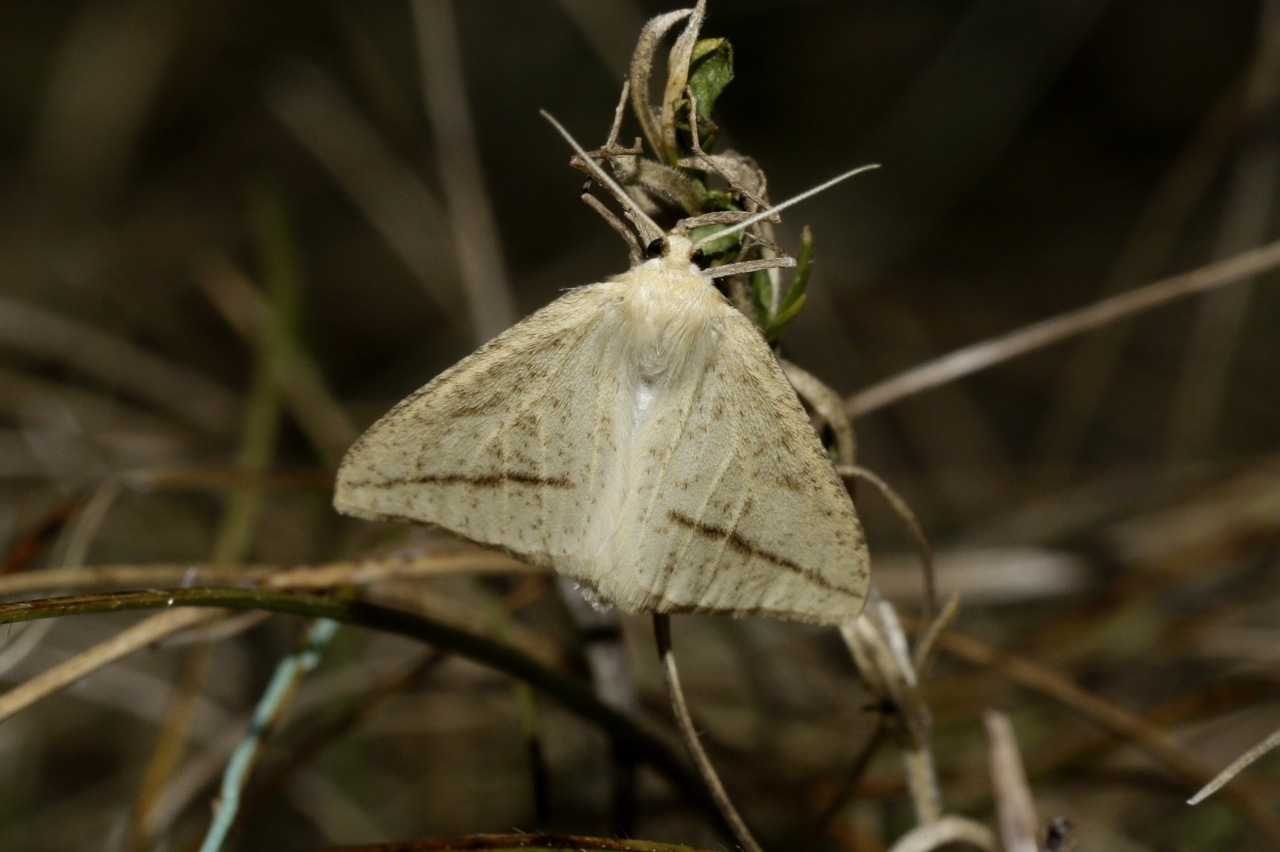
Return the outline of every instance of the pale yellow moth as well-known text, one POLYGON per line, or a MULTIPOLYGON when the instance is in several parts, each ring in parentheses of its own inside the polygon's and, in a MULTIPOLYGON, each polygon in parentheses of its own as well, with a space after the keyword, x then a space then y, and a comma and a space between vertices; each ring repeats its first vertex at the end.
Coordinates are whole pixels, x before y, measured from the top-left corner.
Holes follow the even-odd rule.
MULTIPOLYGON (((573 289, 465 358, 389 411, 350 448, 338 473, 334 504, 342 512, 366 518, 425 522, 572 577, 597 601, 628 612, 754 614, 833 625, 858 617, 869 583, 866 543, 851 501, 802 406, 760 331, 715 288, 712 277, 731 272, 724 267, 703 271, 694 261, 696 245, 677 227, 650 245, 654 257, 609 280, 573 289)), ((627 194, 556 124, 603 185, 627 205, 627 194)), ((713 236, 741 229, 855 173, 858 169, 713 236)), ((663 233, 637 206, 628 204, 627 214, 643 234, 663 233)))

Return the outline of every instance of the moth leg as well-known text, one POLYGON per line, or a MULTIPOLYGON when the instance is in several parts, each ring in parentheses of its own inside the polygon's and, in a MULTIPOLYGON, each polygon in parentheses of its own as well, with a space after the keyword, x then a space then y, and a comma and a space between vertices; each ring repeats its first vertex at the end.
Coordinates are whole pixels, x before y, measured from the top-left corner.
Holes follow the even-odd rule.
POLYGON ((703 271, 704 275, 710 278, 716 278, 749 273, 763 269, 788 268, 796 266, 796 259, 789 256, 781 256, 718 266, 703 271))

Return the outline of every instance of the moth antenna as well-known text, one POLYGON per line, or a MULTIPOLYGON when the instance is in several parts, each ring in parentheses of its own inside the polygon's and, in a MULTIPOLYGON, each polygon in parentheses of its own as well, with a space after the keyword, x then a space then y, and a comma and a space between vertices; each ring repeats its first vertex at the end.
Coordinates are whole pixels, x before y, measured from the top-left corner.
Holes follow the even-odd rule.
POLYGON ((582 159, 594 176, 615 195, 619 202, 627 208, 629 214, 635 218, 651 232, 645 235, 647 241, 661 237, 664 232, 644 211, 640 209, 621 186, 595 161, 557 120, 545 110, 540 110, 540 114, 556 129, 582 159))
POLYGON ((708 235, 693 245, 695 251, 708 243, 747 228, 834 186, 860 173, 879 168, 880 164, 869 164, 848 171, 757 214, 727 228, 708 235))

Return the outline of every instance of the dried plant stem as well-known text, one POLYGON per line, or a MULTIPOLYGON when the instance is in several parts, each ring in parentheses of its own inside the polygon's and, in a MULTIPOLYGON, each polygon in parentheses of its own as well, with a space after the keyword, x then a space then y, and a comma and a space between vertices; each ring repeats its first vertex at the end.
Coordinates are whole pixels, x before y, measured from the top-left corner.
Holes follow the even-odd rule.
POLYGON ((849 418, 843 408, 843 401, 835 391, 815 376, 785 359, 779 359, 783 371, 798 396, 813 407, 814 411, 829 425, 835 437, 837 454, 840 461, 851 465, 856 463, 857 450, 856 437, 849 418))
MULTIPOLYGON (((254 349, 253 371, 243 417, 238 466, 246 471, 263 472, 273 463, 282 423, 284 395, 296 370, 294 335, 301 287, 300 268, 283 199, 268 183, 254 184, 248 216, 256 241, 263 279, 270 294, 270 302, 259 296, 251 284, 227 275, 213 275, 206 282, 211 300, 234 320, 252 314, 239 327, 254 349)), ((156 821, 156 804, 179 765, 195 716, 195 706, 212 662, 212 645, 203 641, 182 654, 180 685, 173 695, 143 775, 130 820, 129 833, 135 850, 146 850, 156 821)), ((265 493, 257 484, 233 488, 225 504, 211 558, 215 564, 238 565, 250 553, 265 493)), ((295 408, 295 416, 314 441, 314 430, 305 429, 316 420, 295 408)), ((342 440, 340 421, 337 434, 321 432, 321 439, 342 440)), ((324 458, 326 446, 321 442, 319 452, 324 458)))
POLYGON ((212 563, 144 565, 93 565, 87 568, 51 568, 44 571, 0 577, 0 596, 52 591, 62 588, 98 588, 112 586, 152 587, 237 585, 270 588, 327 588, 350 585, 364 586, 387 580, 403 580, 414 577, 438 577, 447 574, 509 574, 544 573, 542 568, 533 568, 506 555, 477 550, 473 553, 441 555, 388 556, 378 559, 355 559, 296 568, 289 565, 254 564, 242 565, 212 563))
MULTIPOLYGON (((924 625, 931 625, 937 612, 937 595, 935 569, 932 550, 922 526, 907 502, 883 479, 868 469, 855 464, 842 464, 837 466, 837 471, 841 476, 861 479, 873 485, 903 522, 915 541, 920 555, 924 585, 921 620, 924 625)), ((917 659, 914 664, 918 667, 921 660, 917 659)))
POLYGON ((839 814, 856 791, 859 783, 879 748, 887 740, 887 730, 884 713, 878 713, 875 728, 844 777, 838 789, 815 822, 807 840, 801 848, 805 850, 812 849, 835 817, 839 814))
MULTIPOLYGON (((331 469, 336 467, 346 449, 359 436, 359 431, 330 391, 314 358, 294 343, 278 311, 224 254, 208 254, 196 265, 195 273, 207 296, 222 315, 246 341, 263 341, 268 349, 264 353, 274 381, 283 395, 291 413, 322 460, 331 469)), ((262 474, 262 468, 247 468, 241 465, 241 470, 262 474)))
POLYGON ((442 275, 440 270, 453 268, 453 247, 443 235, 450 231, 443 206, 414 170, 406 164, 334 84, 315 67, 306 67, 291 75, 277 77, 266 89, 267 106, 338 184, 451 323, 461 328, 467 325, 466 307, 451 275, 442 275))
POLYGON ((679 732, 719 812, 731 828, 735 837, 746 852, 762 852, 761 848, 729 798, 715 769, 700 742, 680 684, 678 671, 672 649, 669 616, 665 614, 654 614, 654 627, 659 657, 662 666, 664 679, 679 732))
POLYGON ((1251 764, 1269 752, 1280 746, 1280 730, 1277 730, 1231 764, 1187 801, 1189 805, 1196 805, 1213 794, 1251 764))
POLYGON ((972 820, 956 816, 944 816, 935 822, 919 826, 904 835, 890 848, 889 852, 933 852, 940 849, 950 848, 951 844, 961 844, 990 852, 996 852, 997 847, 995 838, 987 827, 972 820))
MULTIPOLYGON (((1002 651, 979 639, 952 631, 942 637, 940 646, 948 653, 971 664, 996 668, 1011 681, 1063 704, 1095 724, 1132 743, 1191 784, 1199 787, 1214 779, 1215 773, 1200 758, 1127 711, 1081 688, 1067 679, 1028 660, 1002 651)), ((1222 791, 1236 810, 1274 843, 1280 843, 1280 817, 1258 798, 1256 792, 1237 781, 1222 791)))
POLYGON ((511 326, 517 317, 503 259, 502 244, 486 187, 465 86, 452 0, 416 0, 412 3, 427 112, 438 149, 438 169, 448 211, 448 217, 466 296, 473 335, 478 342, 486 342, 511 326))
POLYGON ((147 849, 157 828, 155 803, 159 801, 181 761, 187 733, 190 729, 210 667, 212 655, 207 652, 208 644, 203 641, 200 646, 183 656, 174 688, 174 693, 167 708, 160 732, 140 781, 128 831, 130 848, 139 852, 147 849))
POLYGON ((0 722, 40 700, 74 683, 92 672, 117 660, 169 634, 220 617, 217 611, 190 609, 177 609, 147 619, 129 628, 27 681, 0 696, 0 722))
POLYGON ((14 299, 0 297, 0 343, 44 359, 54 361, 138 399, 150 403, 216 436, 233 431, 238 403, 234 395, 196 372, 171 363, 116 337, 89 326, 14 299))
POLYGON ((943 803, 930 743, 924 742, 903 744, 903 765, 907 780, 907 785, 918 824, 924 825, 936 824, 943 816, 943 803))
POLYGON ((1013 729, 1008 717, 995 711, 988 711, 983 715, 989 743, 989 759, 992 787, 996 801, 1003 852, 1039 852, 1036 836, 1038 822, 1031 793, 1013 729))
POLYGON ((122 592, 32 600, 0 604, 0 625, 73 615, 177 607, 204 607, 246 610, 252 609, 329 619, 411 638, 447 650, 527 682, 579 716, 600 726, 605 732, 619 739, 670 781, 682 795, 719 821, 719 811, 701 782, 663 739, 600 701, 589 687, 538 662, 527 654, 481 635, 417 614, 365 602, 293 592, 233 588, 122 592))
POLYGON ((157 587, 239 585, 281 589, 321 589, 347 585, 367 585, 388 580, 427 577, 462 573, 475 574, 542 574, 545 570, 531 567, 503 554, 476 549, 470 552, 445 555, 396 556, 335 562, 305 567, 270 564, 189 563, 144 565, 103 565, 80 568, 57 568, 0 577, 0 596, 62 590, 110 587, 157 587))
POLYGON ((280 662, 254 712, 249 729, 228 764, 224 774, 214 818, 200 847, 200 852, 219 852, 238 811, 241 792, 256 761, 267 733, 276 723, 301 680, 318 665, 320 652, 340 626, 337 622, 319 618, 307 629, 304 647, 280 662))
POLYGON ((845 408, 851 418, 860 417, 913 395, 956 380, 1002 362, 1193 294, 1201 293, 1251 277, 1280 265, 1280 240, 1213 264, 1105 299, 1087 307, 1062 314, 999 337, 963 348, 864 389, 845 400, 845 408))
POLYGON ((339 715, 308 735, 305 741, 289 750, 287 758, 246 791, 240 811, 240 820, 246 820, 276 794, 296 771, 316 758, 335 742, 371 717, 391 700, 422 680, 449 657, 444 651, 432 651, 420 662, 393 676, 371 690, 339 715))

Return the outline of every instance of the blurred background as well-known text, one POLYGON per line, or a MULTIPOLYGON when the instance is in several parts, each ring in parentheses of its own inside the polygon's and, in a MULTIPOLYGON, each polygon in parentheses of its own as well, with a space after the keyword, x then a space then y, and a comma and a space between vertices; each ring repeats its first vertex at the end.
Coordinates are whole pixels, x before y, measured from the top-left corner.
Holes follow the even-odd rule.
MULTIPOLYGON (((341 519, 328 507, 328 478, 350 436, 483 340, 572 287, 625 270, 626 246, 577 198, 583 179, 537 110, 549 109, 588 147, 604 143, 636 36, 646 18, 674 7, 649 0, 481 0, 411 3, 95 0, 0 4, 0 548, 9 574, 67 565, 312 564, 392 546, 436 547, 431 536, 341 519), (305 379, 284 386, 271 366, 284 350, 305 379)), ((1272 0, 804 0, 712 0, 703 33, 732 41, 736 76, 718 105, 721 141, 762 164, 775 202, 865 161, 884 165, 789 212, 778 233, 789 248, 808 223, 816 243, 810 301, 783 339, 785 355, 845 396, 945 352, 1273 240, 1280 169, 1280 4, 1272 0)), ((1030 355, 856 419, 860 462, 900 489, 938 550, 941 589, 965 594, 957 629, 1024 656, 1129 710, 1216 770, 1280 725, 1280 287, 1267 275, 1030 355)), ((267 793, 231 836, 234 848, 263 851, 524 828, 611 835, 616 819, 606 738, 550 701, 534 702, 505 677, 453 657, 418 672, 267 793)), ((273 615, 211 638, 177 633, 0 722, 0 848, 190 849, 205 829, 219 774, 277 660, 296 646, 300 620, 273 615)), ((771 622, 677 618, 674 634, 694 715, 731 792, 769 847, 883 850, 912 823, 896 752, 882 747, 850 799, 813 832, 874 725, 868 697, 835 633, 771 622)), ((1199 785, 994 669, 942 654, 928 689, 942 789, 953 811, 991 816, 981 710, 994 706, 1012 715, 1041 816, 1071 819, 1083 850, 1275 849, 1259 820, 1220 798, 1191 810, 1182 803, 1199 785)), ((352 629, 335 638, 263 755, 262 774, 283 768, 333 707, 356 706, 429 658, 410 641, 352 629)), ((580 628, 547 584, 467 574, 383 590, 398 605, 461 620, 507 605, 520 641, 584 676, 580 628)), ((10 689, 140 620, 126 614, 76 617, 0 634, 0 677, 10 689)), ((908 613, 921 605, 909 535, 870 489, 858 496, 882 590, 908 613)), ((649 770, 640 771, 633 835, 708 846, 724 843, 707 819, 649 770)), ((623 622, 640 715, 671 730, 646 620, 623 622)), ((1249 795, 1280 820, 1280 760, 1250 770, 1249 795)))

